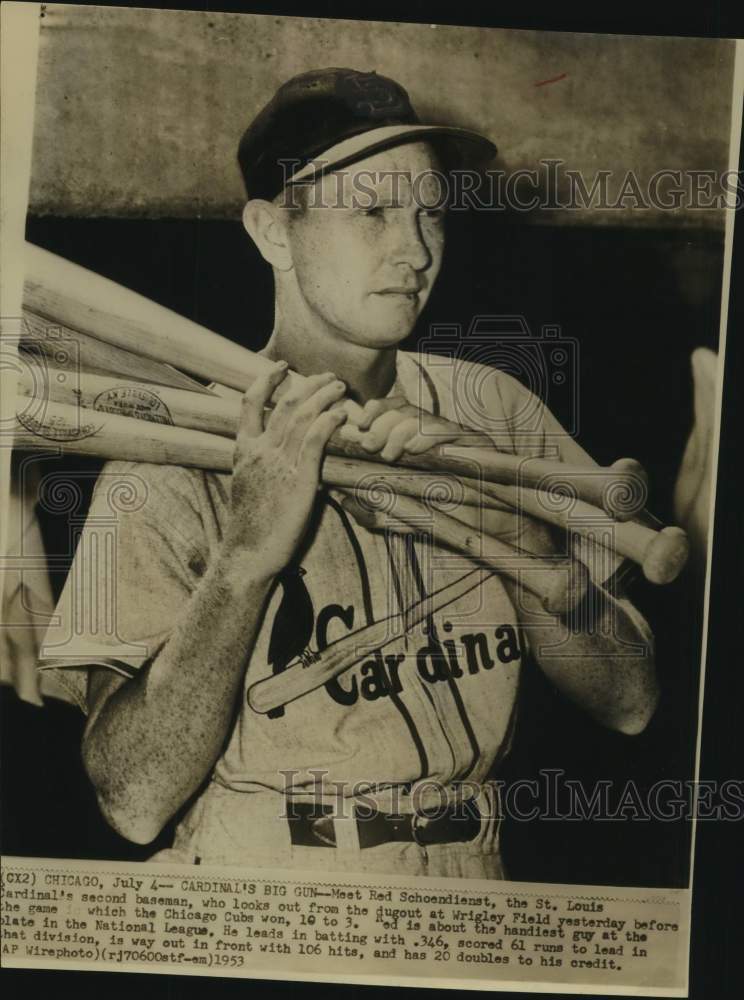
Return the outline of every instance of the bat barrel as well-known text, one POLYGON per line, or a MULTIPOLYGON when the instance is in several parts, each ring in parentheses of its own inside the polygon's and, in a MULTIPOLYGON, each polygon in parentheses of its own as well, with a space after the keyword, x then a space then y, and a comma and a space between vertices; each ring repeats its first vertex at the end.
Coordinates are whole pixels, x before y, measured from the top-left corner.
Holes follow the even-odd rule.
POLYGON ((230 439, 196 430, 169 426, 163 423, 140 421, 134 434, 132 420, 126 416, 80 408, 33 397, 19 397, 14 428, 14 447, 26 450, 89 455, 105 459, 162 464, 171 464, 230 472, 233 466, 234 442, 230 439))

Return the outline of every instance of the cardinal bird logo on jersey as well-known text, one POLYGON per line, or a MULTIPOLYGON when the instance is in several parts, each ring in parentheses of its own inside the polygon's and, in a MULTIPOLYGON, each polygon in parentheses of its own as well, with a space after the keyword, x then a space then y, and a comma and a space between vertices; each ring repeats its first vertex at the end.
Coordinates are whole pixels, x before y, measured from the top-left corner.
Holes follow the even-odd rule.
MULTIPOLYGON (((277 580, 282 588, 282 598, 273 623, 268 652, 268 661, 275 674, 282 673, 290 663, 301 657, 308 648, 314 633, 315 617, 313 604, 303 578, 307 574, 303 566, 290 564, 278 575, 277 580)), ((279 707, 267 713, 270 718, 282 717, 285 713, 284 707, 279 707)))

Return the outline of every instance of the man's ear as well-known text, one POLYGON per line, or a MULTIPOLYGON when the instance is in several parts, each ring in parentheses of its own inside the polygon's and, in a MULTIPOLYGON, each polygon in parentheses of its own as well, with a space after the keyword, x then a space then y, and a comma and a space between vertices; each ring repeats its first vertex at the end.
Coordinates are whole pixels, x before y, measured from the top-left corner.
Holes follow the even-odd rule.
POLYGON ((242 217, 244 227, 263 257, 271 266, 280 271, 290 271, 293 265, 288 232, 282 210, 270 202, 260 199, 252 199, 245 204, 242 217))

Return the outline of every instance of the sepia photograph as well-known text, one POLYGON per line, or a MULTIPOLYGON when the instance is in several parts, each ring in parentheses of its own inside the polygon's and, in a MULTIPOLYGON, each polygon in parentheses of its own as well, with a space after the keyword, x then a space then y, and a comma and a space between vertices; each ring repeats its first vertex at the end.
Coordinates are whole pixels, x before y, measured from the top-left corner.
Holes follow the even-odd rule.
POLYGON ((1 616, 3 965, 480 988, 687 996, 694 845, 697 825, 744 818, 744 783, 736 772, 714 783, 699 779, 713 544, 721 519, 714 519, 734 218, 744 199, 739 159, 744 61, 735 39, 607 34, 194 10, 16 3, 3 5, 4 86, 12 78, 20 99, 3 104, 2 467, 1 616))

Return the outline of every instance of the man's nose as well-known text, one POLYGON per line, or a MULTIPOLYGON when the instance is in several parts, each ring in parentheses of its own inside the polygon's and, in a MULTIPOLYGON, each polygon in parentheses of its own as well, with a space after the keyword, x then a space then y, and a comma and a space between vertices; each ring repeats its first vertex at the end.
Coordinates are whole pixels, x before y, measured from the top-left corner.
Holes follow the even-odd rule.
POLYGON ((399 209, 394 214, 395 221, 393 227, 391 257, 394 263, 402 263, 407 264, 417 271, 422 271, 429 267, 432 261, 432 254, 423 236, 418 216, 399 209))

